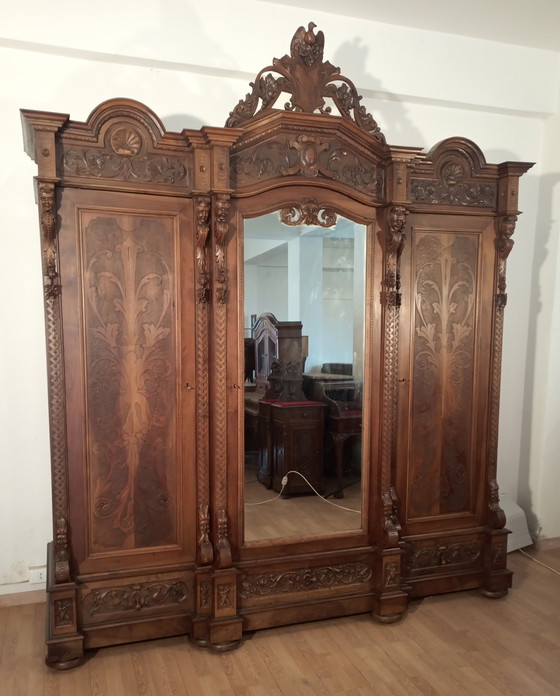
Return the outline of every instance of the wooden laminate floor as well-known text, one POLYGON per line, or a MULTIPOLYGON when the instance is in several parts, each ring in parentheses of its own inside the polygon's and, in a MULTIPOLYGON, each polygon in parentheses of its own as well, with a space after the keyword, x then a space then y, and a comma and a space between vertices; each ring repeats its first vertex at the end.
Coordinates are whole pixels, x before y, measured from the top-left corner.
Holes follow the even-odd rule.
MULTIPOLYGON (((405 618, 399 624, 379 625, 365 615, 260 631, 248 637, 237 651, 218 655, 196 647, 182 637, 100 649, 82 667, 66 672, 56 672, 43 664, 44 607, 41 603, 0 607, 0 695, 7 696, 293 696, 303 695, 374 696, 559 696, 560 692, 560 576, 517 552, 509 554, 509 567, 515 571, 513 592, 501 600, 487 600, 474 591, 426 598, 413 603, 405 618)), ((560 547, 549 551, 528 552, 560 572, 560 547)))

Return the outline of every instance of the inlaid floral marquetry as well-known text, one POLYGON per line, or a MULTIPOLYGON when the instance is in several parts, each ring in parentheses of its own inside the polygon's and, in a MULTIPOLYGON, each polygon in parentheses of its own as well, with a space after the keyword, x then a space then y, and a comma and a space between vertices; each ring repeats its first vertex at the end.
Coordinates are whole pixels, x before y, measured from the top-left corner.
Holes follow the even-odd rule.
POLYGON ((89 468, 92 514, 92 545, 93 549, 130 548, 170 542, 175 538, 174 519, 176 488, 174 479, 175 437, 175 410, 173 406, 176 366, 173 312, 175 303, 173 230, 170 220, 145 217, 99 215, 84 212, 85 270, 86 351, 88 358, 88 421, 90 437, 89 468))
POLYGON ((478 250, 477 237, 448 233, 419 232, 416 237, 416 262, 414 282, 415 314, 413 360, 414 364, 410 494, 411 510, 414 516, 468 510, 470 496, 469 476, 472 464, 471 435, 473 396, 475 313, 478 250))

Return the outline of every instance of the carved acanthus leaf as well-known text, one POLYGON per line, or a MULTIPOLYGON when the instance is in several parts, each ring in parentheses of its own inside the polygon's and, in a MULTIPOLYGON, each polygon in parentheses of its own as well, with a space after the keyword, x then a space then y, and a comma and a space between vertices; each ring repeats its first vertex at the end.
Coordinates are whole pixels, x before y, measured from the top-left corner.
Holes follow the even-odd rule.
POLYGON ((106 149, 71 149, 65 152, 63 159, 63 169, 66 176, 102 178, 130 181, 175 184, 182 182, 187 176, 187 168, 186 161, 171 156, 156 156, 152 154, 120 154, 124 151, 111 152, 106 149))
POLYGON ((409 554, 407 563, 409 570, 415 570, 433 568, 438 568, 444 566, 464 564, 468 564, 472 563, 481 557, 481 549, 479 544, 473 541, 462 543, 455 543, 446 545, 442 544, 435 544, 428 546, 422 546, 417 548, 413 548, 409 554))
POLYGON ((302 224, 315 225, 327 228, 335 225, 337 220, 337 214, 330 208, 326 207, 312 199, 305 199, 300 203, 298 202, 289 207, 285 208, 280 211, 280 218, 283 223, 290 226, 297 226, 302 224))

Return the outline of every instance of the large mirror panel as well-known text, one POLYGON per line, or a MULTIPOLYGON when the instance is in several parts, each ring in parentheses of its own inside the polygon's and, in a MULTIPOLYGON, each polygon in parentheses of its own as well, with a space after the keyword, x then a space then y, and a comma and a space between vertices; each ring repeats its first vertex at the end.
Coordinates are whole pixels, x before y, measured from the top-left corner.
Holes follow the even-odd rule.
POLYGON ((366 227, 341 216, 318 219, 316 224, 302 224, 287 210, 244 220, 244 345, 245 349, 244 418, 244 538, 246 543, 273 538, 289 538, 362 529, 362 445, 364 365, 364 311, 365 303, 366 227))

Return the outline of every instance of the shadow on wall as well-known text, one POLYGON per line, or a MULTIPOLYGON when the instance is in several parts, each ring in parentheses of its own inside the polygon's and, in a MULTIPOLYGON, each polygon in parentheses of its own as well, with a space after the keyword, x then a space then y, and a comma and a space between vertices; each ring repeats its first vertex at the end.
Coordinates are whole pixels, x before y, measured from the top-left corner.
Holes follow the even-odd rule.
MULTIPOLYGON (((407 111, 400 100, 393 94, 384 89, 381 81, 378 77, 374 77, 366 71, 368 48, 359 36, 342 44, 336 52, 331 62, 341 69, 341 73, 352 81, 356 86, 358 93, 363 96, 362 103, 375 119, 389 142, 404 144, 409 141, 412 145, 424 145, 421 133, 408 118, 407 111)), ((428 150, 434 143, 426 143, 428 150)))
MULTIPOLYGON (((553 224, 552 215, 554 193, 560 183, 560 172, 539 176, 539 215, 535 232, 535 241, 533 263, 531 271, 531 289, 524 399, 520 466, 519 475, 519 502, 526 513, 531 536, 535 539, 539 536, 541 529, 540 521, 534 510, 534 493, 531 489, 531 470, 533 451, 532 433, 535 429, 533 423, 540 415, 535 413, 534 406, 536 402, 536 366, 539 359, 538 328, 538 318, 543 309, 543 291, 542 270, 548 255, 554 251, 554 241, 552 237, 553 224)), ((548 355, 548 364, 552 362, 552 356, 548 355)), ((540 445, 545 446, 544 440, 540 445)))

